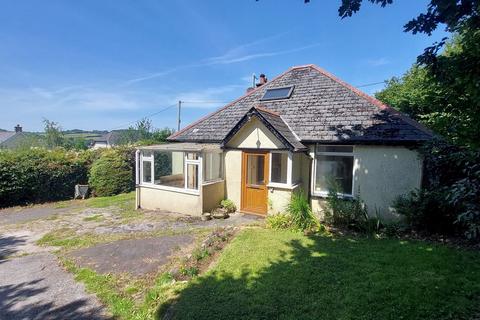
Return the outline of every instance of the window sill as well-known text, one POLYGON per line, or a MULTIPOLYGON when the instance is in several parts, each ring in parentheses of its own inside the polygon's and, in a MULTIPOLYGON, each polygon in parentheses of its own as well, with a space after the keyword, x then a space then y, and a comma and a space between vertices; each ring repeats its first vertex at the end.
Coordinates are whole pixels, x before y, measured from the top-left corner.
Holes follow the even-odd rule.
POLYGON ((271 183, 267 184, 268 189, 269 188, 276 189, 281 189, 292 190, 299 186, 299 183, 296 183, 292 185, 276 183, 271 183))
MULTIPOLYGON (((329 195, 328 192, 312 192, 311 195, 313 197, 324 198, 328 198, 329 195)), ((337 195, 340 199, 344 199, 349 200, 353 199, 355 197, 353 195, 345 194, 337 194, 337 195)))
POLYGON ((199 191, 200 190, 192 190, 179 188, 164 186, 157 185, 151 184, 141 184, 137 186, 140 187, 154 189, 167 191, 180 193, 194 195, 198 196, 200 194, 199 191))
POLYGON ((202 184, 202 186, 206 186, 211 185, 218 183, 224 182, 224 179, 216 179, 218 180, 207 181, 202 184))

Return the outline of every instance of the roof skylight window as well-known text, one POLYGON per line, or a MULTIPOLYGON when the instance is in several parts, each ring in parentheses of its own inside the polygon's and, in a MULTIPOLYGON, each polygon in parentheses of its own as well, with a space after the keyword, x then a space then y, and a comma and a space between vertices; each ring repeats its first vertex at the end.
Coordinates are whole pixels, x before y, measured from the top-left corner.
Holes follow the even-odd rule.
POLYGON ((294 88, 294 86, 287 86, 289 87, 285 87, 266 89, 265 93, 261 99, 262 101, 275 100, 286 99, 290 98, 294 88))

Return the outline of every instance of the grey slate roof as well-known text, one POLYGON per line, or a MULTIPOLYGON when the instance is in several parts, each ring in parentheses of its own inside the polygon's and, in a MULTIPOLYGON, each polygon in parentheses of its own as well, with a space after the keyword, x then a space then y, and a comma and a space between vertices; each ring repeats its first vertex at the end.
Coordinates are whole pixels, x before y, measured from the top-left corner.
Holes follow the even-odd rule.
POLYGON ((3 131, 1 132, 0 133, 0 144, 4 143, 6 141, 12 137, 16 135, 16 132, 7 131, 3 131))
POLYGON ((121 139, 122 141, 123 135, 129 130, 113 130, 99 137, 92 139, 93 142, 104 142, 108 144, 109 145, 116 145, 122 142, 121 139))
POLYGON ((169 137, 169 141, 214 142, 221 142, 253 106, 260 106, 280 115, 281 119, 289 129, 290 134, 298 136, 301 142, 344 143, 355 143, 360 144, 375 143, 384 144, 388 143, 403 144, 428 140, 432 138, 433 134, 423 126, 390 107, 356 89, 314 65, 293 67, 286 72, 264 85, 169 137), (291 98, 282 100, 260 101, 267 88, 284 87, 295 85, 291 98))

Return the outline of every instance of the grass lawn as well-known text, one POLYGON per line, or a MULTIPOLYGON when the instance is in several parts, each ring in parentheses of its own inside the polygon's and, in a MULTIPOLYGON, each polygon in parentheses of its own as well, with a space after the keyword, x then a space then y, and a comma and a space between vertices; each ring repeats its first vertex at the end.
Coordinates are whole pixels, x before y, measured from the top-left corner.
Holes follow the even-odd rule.
POLYGON ((176 319, 421 319, 467 319, 480 310, 480 253, 463 251, 421 242, 384 239, 315 236, 309 237, 287 231, 276 231, 261 229, 249 229, 244 231, 227 247, 214 268, 179 289, 176 303, 167 302, 160 306, 160 313, 167 311, 176 319))

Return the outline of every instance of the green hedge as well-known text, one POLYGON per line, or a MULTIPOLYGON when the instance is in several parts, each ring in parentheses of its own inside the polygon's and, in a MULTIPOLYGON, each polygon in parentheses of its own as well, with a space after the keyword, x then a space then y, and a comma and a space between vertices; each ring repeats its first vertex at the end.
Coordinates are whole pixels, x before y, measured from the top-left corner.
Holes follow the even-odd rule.
POLYGON ((78 153, 61 150, 50 151, 41 149, 30 149, 32 150, 10 151, 0 151, 0 207, 57 200, 69 198, 73 196, 75 183, 87 183, 88 168, 86 159, 81 157, 78 153))
POLYGON ((134 169, 134 150, 130 148, 122 148, 118 149, 106 150, 92 165, 89 175, 89 184, 93 191, 94 195, 99 196, 109 196, 130 191, 134 189, 135 184, 134 169))
POLYGON ((85 184, 90 183, 92 193, 96 195, 111 195, 134 190, 134 147, 127 148, 96 150, 90 150, 75 152, 62 149, 50 150, 40 149, 18 150, 0 150, 0 207, 4 207, 69 199, 73 198, 75 184, 85 184))

